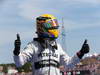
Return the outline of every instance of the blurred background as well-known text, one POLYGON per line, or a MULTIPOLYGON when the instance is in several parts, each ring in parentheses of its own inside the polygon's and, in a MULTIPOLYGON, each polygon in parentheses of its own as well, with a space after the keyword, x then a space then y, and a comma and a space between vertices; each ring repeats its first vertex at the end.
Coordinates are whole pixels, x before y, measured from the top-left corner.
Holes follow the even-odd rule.
POLYGON ((58 20, 60 27, 60 35, 58 39, 58 42, 61 43, 64 48, 64 49, 69 56, 73 56, 77 51, 79 51, 85 39, 87 39, 90 46, 90 53, 85 56, 86 57, 92 56, 95 55, 99 55, 100 51, 100 12, 100 1, 98 0, 48 0, 50 1, 45 0, 39 1, 41 0, 0 0, 0 39, 0 64, 5 64, 14 63, 13 59, 13 55, 14 41, 16 38, 16 34, 19 33, 21 38, 22 44, 22 49, 26 46, 28 42, 32 41, 35 36, 36 38, 35 30, 36 32, 35 25, 35 18, 40 15, 43 14, 51 14, 58 18, 58 20))

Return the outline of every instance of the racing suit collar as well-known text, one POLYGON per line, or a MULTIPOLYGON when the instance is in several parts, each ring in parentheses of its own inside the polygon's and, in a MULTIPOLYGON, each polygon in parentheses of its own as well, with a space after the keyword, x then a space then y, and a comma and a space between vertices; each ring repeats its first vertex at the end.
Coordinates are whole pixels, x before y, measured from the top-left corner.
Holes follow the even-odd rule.
POLYGON ((56 40, 54 40, 47 38, 34 38, 34 41, 36 41, 40 43, 43 48, 44 49, 50 47, 52 47, 52 50, 56 50, 55 49, 57 50, 57 45, 56 40))

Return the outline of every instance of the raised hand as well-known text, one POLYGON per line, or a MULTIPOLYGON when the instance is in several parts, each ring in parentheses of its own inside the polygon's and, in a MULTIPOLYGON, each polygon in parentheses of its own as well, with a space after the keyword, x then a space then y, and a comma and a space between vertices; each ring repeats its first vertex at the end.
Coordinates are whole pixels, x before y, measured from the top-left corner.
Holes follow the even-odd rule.
POLYGON ((87 38, 84 42, 80 51, 84 54, 88 53, 90 49, 88 44, 87 43, 87 38))
POLYGON ((88 44, 87 43, 87 39, 85 39, 85 40, 80 51, 78 52, 77 53, 78 57, 81 59, 84 55, 84 54, 88 53, 90 49, 88 44))
POLYGON ((17 34, 17 38, 14 43, 15 48, 14 49, 13 53, 15 54, 13 55, 19 55, 20 51, 21 42, 19 34, 17 34))

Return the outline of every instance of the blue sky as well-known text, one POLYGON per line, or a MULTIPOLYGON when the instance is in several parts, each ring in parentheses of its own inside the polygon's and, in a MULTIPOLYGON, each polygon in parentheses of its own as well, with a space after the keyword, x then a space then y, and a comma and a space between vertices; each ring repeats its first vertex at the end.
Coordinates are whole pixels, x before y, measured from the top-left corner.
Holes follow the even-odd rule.
MULTIPOLYGON (((22 43, 22 48, 24 48, 26 44, 30 41, 36 36, 35 31, 35 18, 40 15, 46 13, 55 15, 58 19, 59 25, 63 24, 62 23, 62 16, 64 20, 64 24, 66 32, 66 45, 67 49, 66 52, 70 55, 68 56, 73 56, 79 49, 80 51, 81 46, 83 43, 85 39, 87 39, 91 49, 90 54, 96 53, 100 53, 100 46, 99 48, 100 42, 100 21, 100 1, 98 0, 48 0, 50 1, 46 0, 0 0, 0 38, 0 63, 9 63, 13 62, 13 53, 12 53, 14 46, 13 44, 15 39, 16 39, 16 34, 19 33, 21 37, 22 43)), ((60 40, 60 37, 59 38, 60 40)))

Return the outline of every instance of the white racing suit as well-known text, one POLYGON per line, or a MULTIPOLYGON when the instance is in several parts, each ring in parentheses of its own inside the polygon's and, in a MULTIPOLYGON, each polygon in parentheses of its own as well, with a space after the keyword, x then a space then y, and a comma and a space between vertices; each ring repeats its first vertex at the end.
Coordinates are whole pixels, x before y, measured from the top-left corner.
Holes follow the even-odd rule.
POLYGON ((42 51, 41 52, 41 47, 39 43, 37 41, 33 41, 29 43, 25 48, 23 52, 20 52, 20 54, 18 56, 14 55, 14 60, 17 67, 21 67, 22 66, 27 62, 32 62, 32 68, 33 74, 31 75, 60 75, 60 71, 59 67, 60 63, 62 66, 63 64, 65 69, 72 68, 78 63, 80 62, 80 60, 77 55, 75 55, 72 57, 71 58, 64 52, 59 44, 57 44, 57 48, 58 46, 57 51, 56 49, 54 53, 51 49, 50 47, 49 49, 49 47, 42 51))

